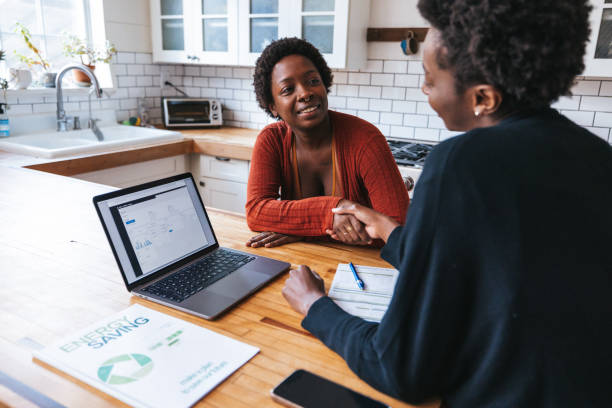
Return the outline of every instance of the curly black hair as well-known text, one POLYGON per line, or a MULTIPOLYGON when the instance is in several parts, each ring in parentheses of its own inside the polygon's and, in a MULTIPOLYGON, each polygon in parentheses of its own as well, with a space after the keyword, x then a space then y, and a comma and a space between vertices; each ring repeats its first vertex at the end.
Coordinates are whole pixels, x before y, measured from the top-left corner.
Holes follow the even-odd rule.
POLYGON ((575 77, 584 70, 583 58, 587 41, 590 33, 589 18, 590 7, 587 0, 419 0, 418 7, 420 12, 440 34, 441 47, 436 58, 441 67, 452 70, 460 93, 470 86, 480 83, 492 85, 502 93, 503 101, 499 111, 506 112, 522 108, 537 108, 549 105, 563 95, 568 95, 575 77))
POLYGON ((255 90, 256 99, 260 107, 273 118, 274 116, 268 106, 273 103, 273 99, 271 91, 271 75, 274 67, 278 61, 287 56, 292 55, 301 55, 309 59, 316 67, 320 75, 328 93, 332 84, 333 77, 331 71, 319 50, 310 43, 302 39, 293 37, 291 38, 284 38, 274 41, 265 48, 257 60, 255 68, 253 85, 255 90))

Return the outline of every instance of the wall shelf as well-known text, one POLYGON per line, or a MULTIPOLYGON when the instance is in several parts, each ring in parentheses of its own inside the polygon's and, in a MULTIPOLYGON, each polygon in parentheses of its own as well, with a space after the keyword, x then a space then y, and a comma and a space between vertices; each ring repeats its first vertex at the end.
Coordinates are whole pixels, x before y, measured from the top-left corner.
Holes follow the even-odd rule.
POLYGON ((426 35, 429 28, 425 27, 419 27, 415 28, 367 28, 367 42, 380 41, 401 41, 407 38, 410 31, 414 33, 415 38, 420 42, 424 41, 426 35))

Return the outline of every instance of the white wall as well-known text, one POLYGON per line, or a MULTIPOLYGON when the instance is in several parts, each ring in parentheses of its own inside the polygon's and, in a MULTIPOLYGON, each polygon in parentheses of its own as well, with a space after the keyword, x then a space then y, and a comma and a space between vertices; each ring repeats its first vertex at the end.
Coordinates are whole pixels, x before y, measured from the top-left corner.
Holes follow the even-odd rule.
POLYGON ((148 0, 103 0, 105 26, 107 39, 114 43, 118 51, 148 53, 152 53, 151 42, 150 13, 148 0))

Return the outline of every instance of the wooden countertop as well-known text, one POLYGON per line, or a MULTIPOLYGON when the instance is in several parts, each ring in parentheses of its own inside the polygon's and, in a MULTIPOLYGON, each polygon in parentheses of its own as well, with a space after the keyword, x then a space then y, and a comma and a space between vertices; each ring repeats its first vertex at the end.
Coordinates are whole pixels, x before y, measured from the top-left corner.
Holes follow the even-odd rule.
POLYGON ((38 158, 0 151, 0 166, 17 167, 24 167, 67 176, 151 160, 192 153, 225 157, 243 160, 250 160, 252 149, 260 130, 243 128, 224 127, 215 129, 181 130, 185 138, 178 141, 119 148, 102 153, 64 157, 51 159, 38 158))
MULTIPOLYGON (((110 187, 29 169, 0 166, 0 267, 2 283, 0 287, 0 370, 64 405, 95 407, 124 406, 120 402, 58 371, 44 368, 33 362, 31 356, 33 350, 125 308, 135 302, 183 319, 261 348, 261 352, 198 403, 198 407, 251 407, 276 406, 269 397, 269 390, 296 368, 305 368, 396 407, 409 406, 378 392, 364 383, 351 372, 342 359, 300 327, 301 317, 290 308, 280 293, 286 276, 280 277, 216 321, 208 321, 131 296, 126 290, 91 201, 92 196, 109 191, 110 187)), ((252 235, 242 217, 211 210, 209 216, 222 245, 288 261, 294 265, 305 263, 310 265, 323 276, 328 288, 333 278, 337 263, 351 261, 366 265, 389 266, 378 257, 378 250, 331 244, 296 243, 273 249, 249 249, 243 243, 252 235)), ((4 395, 0 384, 0 407, 4 395)))

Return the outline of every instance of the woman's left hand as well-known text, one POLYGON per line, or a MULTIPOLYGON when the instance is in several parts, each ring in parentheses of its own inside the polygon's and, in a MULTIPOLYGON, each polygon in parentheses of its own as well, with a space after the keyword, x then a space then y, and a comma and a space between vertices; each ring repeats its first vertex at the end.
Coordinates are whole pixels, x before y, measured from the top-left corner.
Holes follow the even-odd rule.
POLYGON ((259 247, 264 247, 269 248, 283 245, 303 240, 304 237, 287 235, 274 232, 267 231, 250 238, 246 243, 246 245, 254 248, 259 247))
POLYGON ((324 283, 322 278, 315 272, 311 271, 309 267, 301 264, 296 270, 290 270, 290 276, 285 283, 282 293, 285 298, 293 309, 299 313, 306 315, 312 304, 317 300, 325 295, 324 283))

